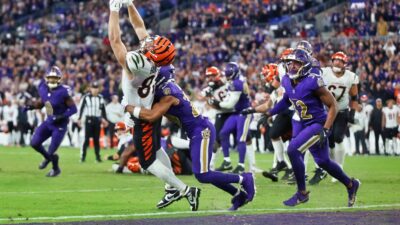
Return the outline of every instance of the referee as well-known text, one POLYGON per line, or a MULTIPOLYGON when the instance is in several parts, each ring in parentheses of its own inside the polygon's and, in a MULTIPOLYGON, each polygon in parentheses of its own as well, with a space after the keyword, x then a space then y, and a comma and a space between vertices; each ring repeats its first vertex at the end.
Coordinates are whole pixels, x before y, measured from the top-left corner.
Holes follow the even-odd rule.
POLYGON ((107 127, 107 120, 105 108, 105 101, 102 95, 99 94, 99 86, 97 82, 93 82, 90 89, 90 93, 84 95, 81 101, 79 112, 78 124, 81 124, 81 119, 84 112, 86 117, 85 120, 85 137, 83 145, 81 149, 81 156, 80 161, 85 163, 87 148, 89 144, 89 140, 92 136, 94 145, 96 158, 96 162, 101 162, 100 151, 100 144, 99 144, 101 124, 103 122, 107 127))

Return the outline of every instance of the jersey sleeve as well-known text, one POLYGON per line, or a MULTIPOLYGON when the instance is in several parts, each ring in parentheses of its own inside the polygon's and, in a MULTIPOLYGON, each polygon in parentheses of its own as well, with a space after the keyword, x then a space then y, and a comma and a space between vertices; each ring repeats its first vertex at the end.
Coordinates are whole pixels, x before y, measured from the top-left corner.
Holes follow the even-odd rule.
POLYGON ((156 72, 156 68, 154 64, 150 61, 142 54, 137 51, 131 51, 127 53, 126 58, 126 65, 128 69, 132 74, 137 76, 148 77, 156 72))
POLYGON ((321 76, 317 75, 313 75, 311 79, 310 78, 309 86, 312 91, 314 91, 320 88, 325 86, 325 83, 321 76))
POLYGON ((359 78, 357 74, 353 73, 352 72, 353 80, 352 85, 358 85, 359 83, 359 78))
POLYGON ((236 81, 235 79, 229 89, 231 91, 233 91, 242 92, 244 88, 243 81, 242 81, 238 79, 236 79, 236 81))

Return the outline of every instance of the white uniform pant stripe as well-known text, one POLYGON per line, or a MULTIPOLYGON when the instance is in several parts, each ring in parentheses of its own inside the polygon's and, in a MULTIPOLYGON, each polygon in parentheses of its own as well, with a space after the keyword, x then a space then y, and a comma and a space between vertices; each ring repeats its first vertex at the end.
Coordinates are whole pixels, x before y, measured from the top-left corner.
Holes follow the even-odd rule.
POLYGON ((298 150, 303 153, 306 151, 313 145, 319 141, 319 135, 315 135, 313 136, 307 141, 302 145, 300 146, 298 150))
POLYGON ((249 126, 251 121, 251 115, 247 115, 243 128, 242 136, 240 137, 240 141, 242 142, 246 141, 247 135, 249 130, 249 126))
MULTIPOLYGON (((204 173, 208 172, 208 150, 210 141, 208 140, 210 139, 209 135, 204 135, 201 142, 200 149, 200 173, 204 173)), ((207 129, 202 132, 209 130, 207 129)), ((209 134, 209 131, 208 132, 209 134)))

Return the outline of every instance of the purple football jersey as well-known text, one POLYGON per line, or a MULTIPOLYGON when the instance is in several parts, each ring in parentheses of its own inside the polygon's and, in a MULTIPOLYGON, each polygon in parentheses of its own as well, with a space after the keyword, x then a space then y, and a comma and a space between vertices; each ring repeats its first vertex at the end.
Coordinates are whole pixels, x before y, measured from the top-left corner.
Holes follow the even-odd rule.
POLYGON ((250 98, 249 94, 250 94, 248 85, 245 80, 241 80, 244 78, 240 78, 233 80, 231 84, 228 89, 230 90, 228 91, 241 92, 242 92, 238 101, 235 106, 235 111, 238 112, 250 107, 251 103, 250 102, 250 98))
POLYGON ((179 100, 179 104, 175 106, 171 106, 167 112, 165 116, 172 121, 180 125, 187 134, 190 139, 196 134, 196 129, 200 128, 204 128, 207 124, 208 119, 202 116, 198 111, 192 104, 189 99, 183 91, 174 81, 170 81, 165 83, 159 87, 156 88, 155 98, 155 102, 158 102, 162 97, 167 96, 173 96, 179 100))
MULTIPOLYGON (((45 81, 42 81, 40 84, 38 89, 39 95, 41 99, 45 106, 47 115, 48 115, 47 119, 48 121, 52 120, 50 116, 65 115, 66 112, 69 108, 66 103, 66 100, 70 98, 69 87, 61 85, 53 89, 49 88, 45 81)), ((66 125, 68 122, 68 118, 66 118, 58 124, 66 125)))
POLYGON ((327 113, 324 105, 318 97, 313 94, 319 88, 325 86, 321 76, 317 74, 312 73, 308 75, 300 80, 297 86, 293 87, 291 79, 287 76, 283 76, 281 85, 285 90, 285 92, 283 100, 288 99, 292 104, 295 108, 301 120, 305 124, 320 123, 324 123, 327 117, 327 113))

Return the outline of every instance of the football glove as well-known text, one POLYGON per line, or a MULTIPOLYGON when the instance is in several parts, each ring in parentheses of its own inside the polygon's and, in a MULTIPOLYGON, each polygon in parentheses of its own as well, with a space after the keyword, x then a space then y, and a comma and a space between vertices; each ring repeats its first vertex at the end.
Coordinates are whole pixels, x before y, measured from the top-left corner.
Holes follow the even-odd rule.
POLYGON ((63 115, 55 115, 57 116, 53 116, 52 118, 55 123, 57 123, 65 119, 65 116, 63 115))
POLYGON ((266 127, 268 123, 268 119, 270 118, 270 115, 267 111, 267 113, 262 115, 257 124, 257 127, 261 126, 261 125, 265 127, 266 127))
POLYGON ((253 108, 249 107, 250 108, 247 108, 241 111, 241 114, 244 115, 252 114, 256 112, 257 111, 253 108))
POLYGON ((213 106, 217 108, 221 107, 219 105, 219 103, 221 102, 213 98, 209 98, 211 99, 208 99, 208 104, 213 106))
POLYGON ((121 0, 111 0, 109 1, 109 5, 110 11, 112 11, 119 12, 119 11, 123 5, 125 1, 121 0))
POLYGON ((330 131, 329 129, 325 128, 323 128, 320 133, 319 136, 319 147, 322 148, 324 144, 326 139, 328 138, 330 131))

